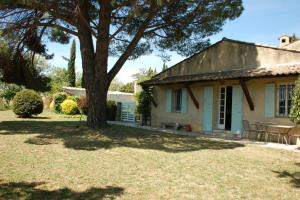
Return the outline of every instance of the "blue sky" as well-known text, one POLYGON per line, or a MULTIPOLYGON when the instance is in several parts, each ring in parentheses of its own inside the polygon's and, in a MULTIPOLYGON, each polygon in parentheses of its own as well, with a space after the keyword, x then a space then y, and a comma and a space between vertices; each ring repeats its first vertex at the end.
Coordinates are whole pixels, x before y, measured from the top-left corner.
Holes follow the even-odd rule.
MULTIPOLYGON (((220 40, 224 37, 244 41, 265 44, 274 46, 278 46, 278 37, 284 34, 291 35, 294 33, 300 37, 300 0, 244 0, 243 3, 245 9, 240 17, 232 21, 228 21, 224 26, 222 31, 210 38, 212 43, 214 43, 220 40)), ((117 76, 118 79, 125 83, 133 80, 132 79, 131 75, 137 72, 139 68, 146 68, 150 67, 155 68, 159 71, 161 70, 163 63, 161 59, 154 53, 151 55, 143 56, 133 61, 127 61, 117 76)), ((55 54, 54 58, 49 62, 53 65, 59 67, 66 67, 67 65, 66 61, 62 59, 62 56, 69 57, 70 45, 62 45, 55 43, 49 43, 48 48, 50 52, 55 54)), ((171 59, 167 64, 169 67, 183 60, 185 58, 173 53, 171 59)), ((77 49, 76 70, 81 72, 81 61, 78 40, 77 42, 77 49)), ((109 58, 109 67, 116 61, 116 58, 109 58)))

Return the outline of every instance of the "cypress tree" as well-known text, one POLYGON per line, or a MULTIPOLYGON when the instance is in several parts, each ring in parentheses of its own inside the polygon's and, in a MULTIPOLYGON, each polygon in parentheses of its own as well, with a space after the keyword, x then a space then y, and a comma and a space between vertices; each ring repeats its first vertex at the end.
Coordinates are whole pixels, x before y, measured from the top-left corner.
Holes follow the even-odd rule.
POLYGON ((75 87, 76 78, 75 69, 76 50, 76 45, 75 40, 73 40, 70 53, 70 58, 68 64, 68 80, 69 86, 74 87, 75 87))
POLYGON ((168 67, 164 61, 162 69, 163 72, 164 70, 168 69, 168 67))

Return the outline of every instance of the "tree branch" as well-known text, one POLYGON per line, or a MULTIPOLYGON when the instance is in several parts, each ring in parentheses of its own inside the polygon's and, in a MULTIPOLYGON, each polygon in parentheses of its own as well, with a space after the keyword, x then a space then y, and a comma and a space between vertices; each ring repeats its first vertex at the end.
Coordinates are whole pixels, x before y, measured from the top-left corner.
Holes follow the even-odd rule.
POLYGON ((75 31, 62 26, 57 24, 40 23, 39 24, 38 22, 37 26, 44 26, 51 27, 55 27, 62 31, 70 34, 76 36, 78 36, 78 32, 75 31))
POLYGON ((109 78, 110 83, 116 75, 120 70, 128 58, 134 50, 141 38, 142 38, 147 27, 150 23, 154 16, 155 16, 156 12, 154 9, 140 26, 131 42, 130 43, 127 47, 125 51, 120 57, 114 65, 112 69, 110 70, 108 74, 109 78))

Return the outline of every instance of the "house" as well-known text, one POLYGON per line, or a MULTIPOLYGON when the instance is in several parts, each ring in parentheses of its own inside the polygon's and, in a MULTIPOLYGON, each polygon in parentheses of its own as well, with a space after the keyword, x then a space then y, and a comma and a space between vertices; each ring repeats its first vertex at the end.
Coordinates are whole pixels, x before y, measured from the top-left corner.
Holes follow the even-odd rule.
MULTIPOLYGON (((135 121, 135 115, 136 101, 135 94, 133 93, 128 93, 116 91, 108 91, 107 100, 114 101, 117 103, 120 111, 118 111, 117 115, 120 121, 133 122, 135 121)), ((64 91, 69 94, 75 96, 85 96, 86 92, 84 88, 68 87, 64 87, 64 91)))
MULTIPOLYGON (((188 58, 153 77, 153 78, 140 84, 145 88, 151 88, 153 92, 153 98, 156 106, 152 105, 151 122, 152 126, 161 126, 162 123, 175 123, 190 124, 193 130, 206 133, 219 132, 229 132, 235 134, 242 134, 242 120, 247 120, 251 123, 260 122, 270 122, 284 124, 293 124, 289 119, 289 112, 291 104, 292 92, 294 88, 294 83, 300 71, 300 43, 296 41, 293 45, 289 36, 282 36, 280 39, 280 47, 274 47, 258 44, 239 41, 225 38, 200 52, 188 58)), ((294 132, 300 131, 295 128, 294 132)))

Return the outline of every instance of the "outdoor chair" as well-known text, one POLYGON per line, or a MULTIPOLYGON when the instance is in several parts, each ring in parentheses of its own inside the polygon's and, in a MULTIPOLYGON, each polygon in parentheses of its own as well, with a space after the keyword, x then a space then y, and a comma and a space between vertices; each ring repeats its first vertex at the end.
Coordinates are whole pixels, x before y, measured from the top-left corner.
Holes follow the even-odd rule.
POLYGON ((275 123, 269 122, 267 123, 266 123, 268 138, 271 143, 272 141, 272 136, 274 136, 278 138, 278 144, 280 140, 281 137, 282 139, 282 136, 279 131, 275 131, 269 128, 268 125, 276 125, 275 123))
POLYGON ((255 123, 256 129, 256 130, 259 136, 259 140, 261 141, 264 136, 266 142, 268 139, 268 133, 266 124, 265 124, 261 122, 257 122, 255 123))
POLYGON ((255 140, 257 136, 257 132, 255 128, 254 130, 251 126, 251 125, 248 120, 244 120, 242 121, 243 125, 243 135, 247 135, 247 137, 249 140, 252 133, 254 134, 254 138, 253 139, 255 140))

